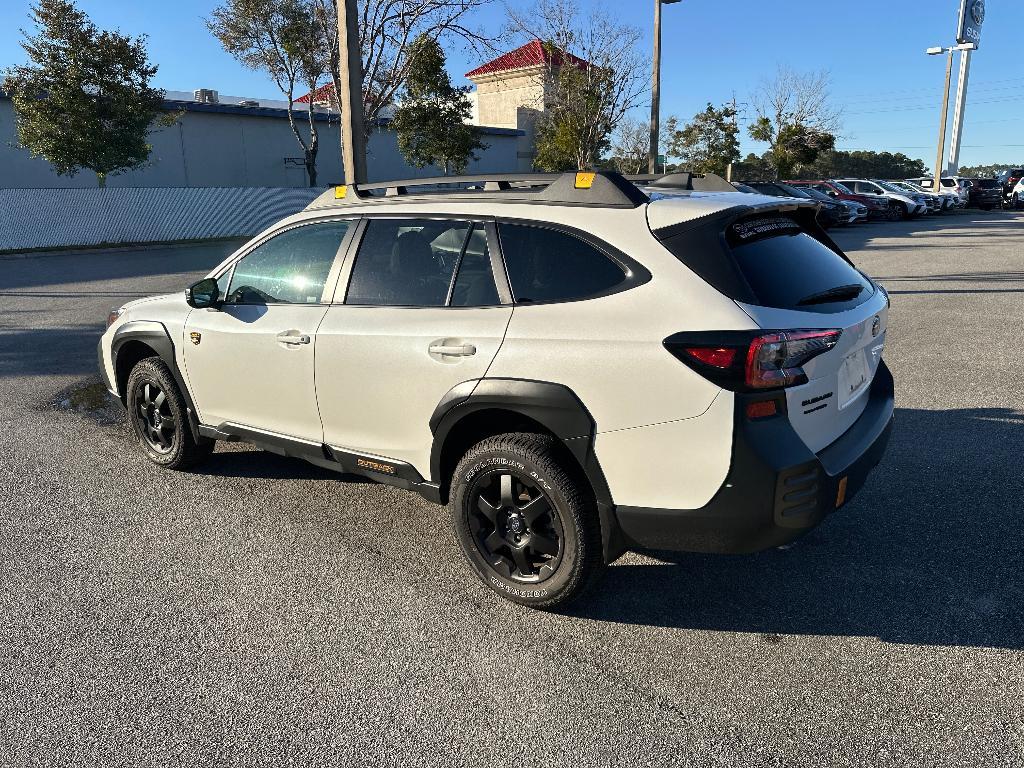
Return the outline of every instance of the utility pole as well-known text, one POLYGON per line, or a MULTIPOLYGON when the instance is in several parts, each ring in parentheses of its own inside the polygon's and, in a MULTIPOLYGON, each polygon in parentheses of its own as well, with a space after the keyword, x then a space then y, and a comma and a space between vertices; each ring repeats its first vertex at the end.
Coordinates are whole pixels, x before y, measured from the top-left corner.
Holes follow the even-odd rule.
POLYGON ((963 49, 961 52, 957 92, 954 110, 953 123, 948 160, 948 165, 946 171, 947 175, 955 175, 959 167, 959 156, 961 143, 967 92, 968 80, 972 53, 972 49, 963 49))
POLYGON ((339 96, 342 143, 342 158, 344 166, 345 181, 347 185, 363 183, 367 181, 365 134, 362 92, 362 67, 358 25, 357 0, 339 0, 337 4, 339 33, 339 82, 342 88, 339 96))
POLYGON ((660 78, 661 42, 661 4, 672 4, 681 0, 654 0, 655 4, 654 17, 653 52, 653 64, 651 98, 651 110, 648 173, 653 174, 657 173, 657 161, 659 149, 660 78))

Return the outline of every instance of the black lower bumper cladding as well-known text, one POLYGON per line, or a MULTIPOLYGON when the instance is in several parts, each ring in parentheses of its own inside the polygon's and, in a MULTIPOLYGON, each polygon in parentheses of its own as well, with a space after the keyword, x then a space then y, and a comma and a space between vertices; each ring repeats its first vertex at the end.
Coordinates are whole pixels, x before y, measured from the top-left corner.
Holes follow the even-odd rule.
POLYGON ((664 509, 616 506, 616 519, 630 548, 723 553, 749 553, 788 543, 819 524, 830 512, 851 500, 883 455, 891 433, 894 412, 893 379, 885 363, 881 362, 871 385, 867 407, 852 427, 831 445, 816 454, 809 450, 784 416, 749 422, 744 415, 747 396, 737 394, 732 462, 725 483, 706 506, 690 510, 664 509))

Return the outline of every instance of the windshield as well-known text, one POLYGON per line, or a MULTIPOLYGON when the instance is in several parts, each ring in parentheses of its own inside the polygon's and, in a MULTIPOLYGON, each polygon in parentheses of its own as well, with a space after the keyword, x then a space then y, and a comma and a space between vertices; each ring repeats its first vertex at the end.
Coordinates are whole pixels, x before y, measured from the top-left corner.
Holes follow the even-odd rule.
POLYGON ((833 186, 842 194, 853 194, 849 188, 842 184, 838 182, 833 182, 833 186))
POLYGON ((885 189, 895 193, 901 194, 905 194, 907 190, 895 184, 890 183, 882 181, 876 182, 885 189))
POLYGON ((827 195, 816 189, 810 188, 793 188, 806 194, 813 199, 829 202, 836 202, 827 195))
POLYGON ((790 196, 808 199, 812 197, 806 190, 801 189, 785 184, 778 184, 777 186, 785 193, 790 196))

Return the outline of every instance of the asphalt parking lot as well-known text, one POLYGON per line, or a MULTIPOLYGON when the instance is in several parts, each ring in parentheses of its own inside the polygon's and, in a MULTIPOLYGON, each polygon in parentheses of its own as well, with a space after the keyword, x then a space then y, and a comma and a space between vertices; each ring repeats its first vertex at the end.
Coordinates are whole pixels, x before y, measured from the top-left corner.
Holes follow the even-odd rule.
POLYGON ((447 512, 397 488, 346 481, 318 468, 240 446, 223 446, 197 474, 162 472, 142 458, 122 417, 81 392, 95 377, 95 346, 108 308, 138 296, 177 290, 225 256, 230 244, 0 260, 0 742, 0 762, 8 764, 115 764, 557 765, 1024 766, 1024 473, 1024 213, 970 213, 925 221, 862 225, 833 233, 855 261, 889 288, 893 303, 886 355, 897 382, 897 423, 887 456, 858 497, 814 532, 788 548, 744 557, 628 555, 610 568, 599 590, 563 615, 536 613, 502 601, 470 576, 449 530, 447 512))

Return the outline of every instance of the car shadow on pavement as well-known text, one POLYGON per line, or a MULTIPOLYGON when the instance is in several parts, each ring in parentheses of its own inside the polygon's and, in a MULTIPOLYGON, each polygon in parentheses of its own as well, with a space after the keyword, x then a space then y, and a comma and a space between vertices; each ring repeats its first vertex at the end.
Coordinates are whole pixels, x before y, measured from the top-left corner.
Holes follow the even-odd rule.
POLYGON ((1024 414, 1005 408, 934 411, 897 408, 893 437, 886 455, 856 499, 790 547, 744 556, 669 554, 639 565, 636 558, 610 568, 599 588, 569 609, 570 614, 598 620, 676 628, 760 633, 769 636, 801 634, 877 637, 891 643, 1024 648, 1024 474, 1021 469, 1024 440, 1024 414))

